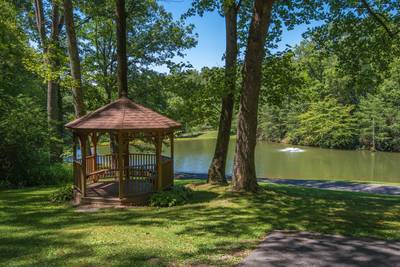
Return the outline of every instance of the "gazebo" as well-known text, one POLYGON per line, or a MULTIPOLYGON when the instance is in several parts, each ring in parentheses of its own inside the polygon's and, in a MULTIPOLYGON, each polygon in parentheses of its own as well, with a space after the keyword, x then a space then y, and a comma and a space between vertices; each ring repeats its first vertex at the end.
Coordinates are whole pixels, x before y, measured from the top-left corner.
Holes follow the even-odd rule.
POLYGON ((128 98, 123 96, 119 99, 65 125, 73 131, 73 159, 74 181, 74 199, 77 204, 84 203, 109 203, 135 205, 140 205, 147 202, 152 193, 165 189, 173 185, 174 131, 182 125, 150 109, 135 103, 128 98), (154 144, 154 153, 146 153, 135 151, 130 143, 134 139, 154 144), (98 148, 99 136, 108 134, 109 138, 115 140, 115 149, 105 153, 100 152, 105 150, 98 148), (162 155, 162 146, 165 138, 170 140, 170 157, 162 155))

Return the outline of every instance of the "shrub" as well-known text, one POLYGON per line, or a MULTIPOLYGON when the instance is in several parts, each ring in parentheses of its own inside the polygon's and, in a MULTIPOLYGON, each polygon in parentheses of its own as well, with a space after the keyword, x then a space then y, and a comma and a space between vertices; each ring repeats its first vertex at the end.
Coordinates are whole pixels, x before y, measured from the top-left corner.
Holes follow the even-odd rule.
POLYGON ((69 201, 73 199, 73 186, 70 184, 68 184, 61 187, 56 191, 50 195, 49 200, 52 202, 57 203, 61 203, 69 201))
POLYGON ((34 176, 33 169, 44 164, 48 164, 47 141, 48 139, 45 113, 33 99, 21 96, 15 97, 8 97, 0 95, 0 138, 1 142, 0 151, 0 170, 5 181, 9 184, 19 186, 27 184, 26 179, 30 180, 34 176))
POLYGON ((1 180, 0 184, 3 186, 30 186, 51 184, 64 183, 70 178, 72 178, 70 166, 61 164, 51 164, 49 160, 48 144, 50 136, 47 129, 46 114, 39 102, 33 98, 21 96, 12 97, 4 95, 0 90, 0 138, 1 142, 0 149, 0 164, 1 180))
POLYGON ((68 182, 71 182, 73 177, 72 168, 71 164, 61 163, 56 163, 49 165, 43 165, 37 166, 32 169, 32 177, 27 177, 25 180, 25 185, 45 185, 60 184, 64 184, 68 182))
POLYGON ((182 186, 173 186, 171 189, 156 193, 150 199, 150 206, 161 207, 171 207, 173 206, 185 204, 189 200, 193 193, 193 192, 190 188, 182 186))

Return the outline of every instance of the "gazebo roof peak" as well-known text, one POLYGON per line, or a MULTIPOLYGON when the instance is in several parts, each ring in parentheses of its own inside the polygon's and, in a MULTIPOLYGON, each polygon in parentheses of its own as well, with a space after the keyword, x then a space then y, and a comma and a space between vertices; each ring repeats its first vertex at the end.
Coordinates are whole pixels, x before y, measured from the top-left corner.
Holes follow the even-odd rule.
POLYGON ((96 110, 80 118, 74 120, 65 125, 68 128, 77 130, 81 129, 82 130, 170 130, 182 127, 179 123, 148 108, 145 107, 134 102, 125 96, 121 96, 119 99, 96 110))

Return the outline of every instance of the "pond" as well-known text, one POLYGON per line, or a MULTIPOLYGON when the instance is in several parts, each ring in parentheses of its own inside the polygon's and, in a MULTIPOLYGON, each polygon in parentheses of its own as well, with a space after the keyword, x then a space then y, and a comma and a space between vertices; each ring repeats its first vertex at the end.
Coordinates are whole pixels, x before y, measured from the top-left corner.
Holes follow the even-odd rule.
MULTIPOLYGON (((371 181, 380 182, 400 183, 400 153, 357 151, 326 149, 279 144, 264 142, 258 142, 256 148, 256 155, 255 157, 257 177, 304 179, 343 180, 371 181)), ((213 155, 215 144, 215 139, 190 139, 186 140, 182 139, 175 142, 175 172, 207 173, 208 168, 213 155)), ((228 156, 228 161, 226 170, 229 175, 232 173, 232 169, 235 140, 231 140, 228 156)))

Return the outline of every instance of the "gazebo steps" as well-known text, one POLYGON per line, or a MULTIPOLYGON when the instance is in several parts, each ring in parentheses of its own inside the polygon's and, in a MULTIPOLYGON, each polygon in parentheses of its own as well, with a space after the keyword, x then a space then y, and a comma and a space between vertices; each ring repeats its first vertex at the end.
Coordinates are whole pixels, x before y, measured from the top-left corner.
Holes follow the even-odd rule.
POLYGON ((144 194, 121 199, 117 198, 95 197, 83 197, 75 204, 82 205, 105 205, 116 206, 120 205, 127 206, 138 206, 147 205, 149 201, 151 195, 150 193, 148 194, 144 194))
POLYGON ((79 204, 82 205, 94 205, 98 204, 105 205, 109 204, 110 205, 120 205, 122 204, 121 199, 112 197, 82 197, 79 204))
POLYGON ((111 196, 92 196, 89 194, 88 196, 82 197, 80 193, 75 193, 74 201, 75 205, 104 205, 117 206, 121 205, 128 206, 136 206, 147 205, 152 194, 152 191, 147 193, 143 193, 127 196, 121 199, 119 197, 111 196))

